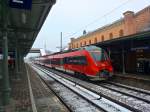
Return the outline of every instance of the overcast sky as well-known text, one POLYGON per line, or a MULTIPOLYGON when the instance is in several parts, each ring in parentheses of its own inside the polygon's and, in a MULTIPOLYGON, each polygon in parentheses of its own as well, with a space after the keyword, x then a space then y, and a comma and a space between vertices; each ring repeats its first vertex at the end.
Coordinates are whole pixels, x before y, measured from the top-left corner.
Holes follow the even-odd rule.
POLYGON ((107 24, 109 24, 116 20, 120 19, 120 18, 124 16, 121 14, 128 10, 130 10, 136 12, 150 5, 150 0, 57 0, 55 5, 52 8, 45 22, 34 43, 33 47, 36 48, 44 48, 45 43, 46 45, 46 49, 50 50, 55 52, 58 51, 58 48, 55 48, 60 46, 60 32, 64 33, 63 34, 63 46, 67 46, 70 41, 70 38, 73 37, 77 38, 78 37, 83 34, 82 33, 85 29, 87 32, 94 31, 94 30, 103 26, 107 24))

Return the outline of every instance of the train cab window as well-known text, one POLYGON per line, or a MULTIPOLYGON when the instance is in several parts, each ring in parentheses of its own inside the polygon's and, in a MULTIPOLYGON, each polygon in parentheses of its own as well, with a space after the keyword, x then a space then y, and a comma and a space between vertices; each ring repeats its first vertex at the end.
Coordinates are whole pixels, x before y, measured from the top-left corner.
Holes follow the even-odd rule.
POLYGON ((90 51, 91 56, 92 56, 95 61, 103 61, 108 59, 108 57, 104 50, 99 51, 101 50, 92 50, 94 51, 90 51))
POLYGON ((109 59, 108 58, 107 53, 102 49, 98 47, 94 46, 89 46, 91 47, 87 47, 86 50, 88 50, 90 54, 95 61, 100 61, 109 59))
POLYGON ((91 51, 90 52, 91 55, 95 61, 100 61, 102 57, 101 56, 101 51, 96 50, 94 51, 95 50, 91 51))

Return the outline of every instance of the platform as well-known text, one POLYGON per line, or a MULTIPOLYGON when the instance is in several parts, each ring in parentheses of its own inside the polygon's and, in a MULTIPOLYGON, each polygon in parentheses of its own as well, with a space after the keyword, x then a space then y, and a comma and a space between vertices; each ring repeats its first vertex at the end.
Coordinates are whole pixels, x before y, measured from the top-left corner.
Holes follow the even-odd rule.
POLYGON ((39 77, 27 64, 23 64, 23 66, 20 73, 19 74, 19 78, 16 79, 16 75, 14 71, 13 70, 9 70, 10 74, 11 95, 10 102, 8 106, 7 104, 5 111, 8 112, 66 112, 68 111, 66 108, 60 101, 53 93, 53 92, 48 89, 44 84, 39 77))
POLYGON ((116 82, 123 84, 130 85, 131 86, 140 88, 150 90, 150 85, 149 87, 150 83, 150 75, 136 74, 127 73, 125 74, 119 73, 115 73, 115 75, 113 81, 116 82))

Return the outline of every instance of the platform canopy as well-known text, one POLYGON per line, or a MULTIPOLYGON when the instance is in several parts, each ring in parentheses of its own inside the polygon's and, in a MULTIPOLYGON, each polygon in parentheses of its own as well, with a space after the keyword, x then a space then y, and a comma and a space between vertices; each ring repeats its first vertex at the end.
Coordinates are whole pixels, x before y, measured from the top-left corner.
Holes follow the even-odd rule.
MULTIPOLYGON (((20 51, 20 52, 24 57, 29 52, 31 47, 32 47, 33 43, 37 36, 45 20, 53 5, 55 4, 56 0, 32 0, 32 2, 31 9, 27 10, 23 9, 13 8, 9 6, 9 2, 7 6, 8 10, 7 30, 8 42, 8 51, 15 51, 15 48, 18 47, 20 51)), ((2 34, 3 28, 2 14, 0 13, 0 53, 2 50, 3 38, 2 34)), ((2 11, 2 5, 0 1, 0 12, 2 11)), ((20 0, 12 0, 15 1, 22 1, 20 0)), ((9 1, 11 0, 7 0, 9 1)))

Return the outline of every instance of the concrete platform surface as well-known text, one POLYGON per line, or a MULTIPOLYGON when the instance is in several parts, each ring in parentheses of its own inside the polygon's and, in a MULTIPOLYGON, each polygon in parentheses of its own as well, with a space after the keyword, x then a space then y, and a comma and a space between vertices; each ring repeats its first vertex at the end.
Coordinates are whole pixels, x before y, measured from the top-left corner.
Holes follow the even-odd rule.
POLYGON ((36 72, 29 66, 27 66, 27 68, 29 75, 31 83, 31 86, 33 91, 33 95, 35 100, 35 104, 37 108, 37 111, 40 112, 65 112, 69 111, 67 109, 54 94, 53 92, 49 90, 49 89, 45 84, 40 78, 36 72))
POLYGON ((13 69, 9 70, 11 90, 11 96, 9 105, 5 106, 5 111, 8 112, 67 112, 68 110, 54 94, 53 92, 48 89, 46 85, 42 82, 38 75, 33 71, 31 67, 30 68, 27 64, 23 64, 21 71, 18 75, 19 75, 19 80, 17 77, 16 79, 16 74, 14 70, 13 69))
POLYGON ((146 90, 150 90, 150 75, 136 74, 131 74, 127 73, 125 74, 119 73, 115 73, 115 75, 113 79, 114 82, 117 82, 123 84, 128 85, 139 88, 146 89, 146 90))

